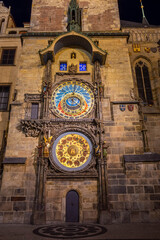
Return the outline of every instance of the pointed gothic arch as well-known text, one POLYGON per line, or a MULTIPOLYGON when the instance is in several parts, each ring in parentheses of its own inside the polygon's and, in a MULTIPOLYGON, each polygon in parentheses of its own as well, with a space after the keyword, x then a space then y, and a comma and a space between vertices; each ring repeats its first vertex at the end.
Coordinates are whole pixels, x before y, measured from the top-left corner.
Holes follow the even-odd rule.
POLYGON ((146 105, 148 105, 152 106, 153 104, 153 91, 151 81, 152 76, 151 65, 150 60, 149 62, 146 58, 140 57, 138 58, 137 58, 134 64, 134 70, 136 82, 137 90, 139 98, 141 98, 146 105))

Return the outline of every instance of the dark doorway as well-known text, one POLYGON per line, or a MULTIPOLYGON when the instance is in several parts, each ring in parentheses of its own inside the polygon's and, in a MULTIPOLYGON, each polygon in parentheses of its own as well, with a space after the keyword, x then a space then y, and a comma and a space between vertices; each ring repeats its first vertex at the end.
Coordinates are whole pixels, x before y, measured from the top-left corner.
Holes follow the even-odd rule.
POLYGON ((79 222, 79 196, 77 192, 73 190, 72 190, 68 192, 66 198, 66 222, 79 222))

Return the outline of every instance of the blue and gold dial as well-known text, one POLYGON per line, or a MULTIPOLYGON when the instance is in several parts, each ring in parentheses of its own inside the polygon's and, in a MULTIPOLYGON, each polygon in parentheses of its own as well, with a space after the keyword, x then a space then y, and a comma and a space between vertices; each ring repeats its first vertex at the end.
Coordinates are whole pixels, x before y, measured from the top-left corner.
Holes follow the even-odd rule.
POLYGON ((69 119, 76 119, 85 117, 88 113, 90 113, 93 108, 94 104, 94 95, 91 89, 85 84, 79 81, 72 80, 74 81, 68 81, 64 82, 57 87, 52 95, 51 103, 53 111, 60 117, 61 117, 69 119))

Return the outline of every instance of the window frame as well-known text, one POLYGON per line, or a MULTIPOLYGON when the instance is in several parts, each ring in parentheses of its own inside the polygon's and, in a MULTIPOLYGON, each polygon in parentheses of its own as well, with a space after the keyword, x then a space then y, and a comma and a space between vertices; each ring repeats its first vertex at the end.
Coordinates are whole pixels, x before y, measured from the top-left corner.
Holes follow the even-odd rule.
POLYGON ((79 64, 79 72, 87 72, 87 62, 85 61, 80 61, 79 64), (86 64, 86 70, 80 70, 80 64, 86 64))
MULTIPOLYGON (((5 84, 7 85, 3 84, 5 85, 1 84, 0 85, 0 89, 2 87, 3 88, 8 87, 9 88, 8 93, 7 101, 6 106, 7 104, 6 108, 2 109, 1 108, 1 104, 4 104, 2 103, 1 102, 0 100, 0 112, 8 112, 9 102, 10 98, 11 86, 10 84, 5 84)), ((1 94, 1 90, 0 92, 1 94)), ((1 96, 0 98, 1 100, 1 96)))
POLYGON ((17 50, 17 47, 2 47, 1 50, 0 62, 0 66, 15 66, 15 62, 17 50), (14 50, 14 54, 12 63, 8 63, 9 61, 9 57, 12 55, 8 54, 7 59, 7 63, 3 63, 4 59, 3 60, 4 55, 4 51, 6 50, 11 51, 9 50, 14 50))
POLYGON ((39 119, 39 111, 40 107, 39 104, 40 106, 39 102, 31 102, 31 114, 30 118, 31 116, 31 120, 35 120, 39 119), (33 108, 32 107, 33 105, 37 105, 39 107, 36 109, 37 113, 36 111, 37 116, 35 119, 32 114, 33 112, 32 113, 33 108))
POLYGON ((66 72, 68 69, 68 65, 67 61, 60 61, 59 64, 59 71, 62 72, 66 72), (67 66, 66 70, 61 70, 60 67, 61 69, 61 64, 63 64, 64 62, 67 66))
POLYGON ((137 91, 137 95, 140 99, 139 90, 140 92, 138 85, 137 78, 136 67, 139 66, 141 73, 142 83, 143 85, 144 99, 142 99, 144 103, 145 104, 149 106, 155 105, 154 104, 154 90, 152 84, 153 84, 152 82, 153 78, 152 75, 152 71, 151 67, 150 62, 149 63, 146 59, 142 58, 138 58, 134 63, 134 72, 135 80, 135 84, 137 91), (147 83, 147 79, 146 81, 144 75, 144 71, 143 67, 145 66, 147 68, 149 80, 150 86, 149 91, 150 89, 151 94, 151 98, 148 98, 146 83, 147 83), (141 61, 143 63, 142 66, 140 66, 139 62, 140 64, 141 61))

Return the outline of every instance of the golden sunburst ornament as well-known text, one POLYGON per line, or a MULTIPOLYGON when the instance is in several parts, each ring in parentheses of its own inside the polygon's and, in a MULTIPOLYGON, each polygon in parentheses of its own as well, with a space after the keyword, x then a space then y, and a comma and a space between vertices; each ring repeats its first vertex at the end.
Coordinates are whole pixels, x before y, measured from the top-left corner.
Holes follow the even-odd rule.
POLYGON ((87 165, 90 161, 91 159, 92 145, 90 140, 84 134, 75 132, 69 132, 71 133, 66 133, 61 135, 55 142, 53 145, 52 152, 54 160, 60 167, 66 170, 77 170, 81 169, 87 165))

